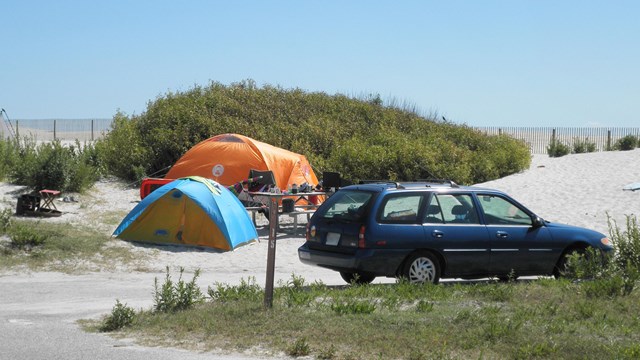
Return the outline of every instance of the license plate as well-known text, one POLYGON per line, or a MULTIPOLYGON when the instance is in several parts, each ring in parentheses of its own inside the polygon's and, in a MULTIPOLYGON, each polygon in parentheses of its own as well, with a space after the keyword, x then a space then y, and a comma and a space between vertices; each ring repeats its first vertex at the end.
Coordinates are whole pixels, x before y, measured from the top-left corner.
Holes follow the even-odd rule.
POLYGON ((310 260, 311 256, 310 257, 310 253, 306 252, 301 252, 300 251, 299 256, 301 259, 305 259, 310 260))
POLYGON ((324 244, 334 246, 338 245, 340 238, 341 234, 339 233, 335 233, 329 232, 328 234, 327 232, 326 243, 324 244))

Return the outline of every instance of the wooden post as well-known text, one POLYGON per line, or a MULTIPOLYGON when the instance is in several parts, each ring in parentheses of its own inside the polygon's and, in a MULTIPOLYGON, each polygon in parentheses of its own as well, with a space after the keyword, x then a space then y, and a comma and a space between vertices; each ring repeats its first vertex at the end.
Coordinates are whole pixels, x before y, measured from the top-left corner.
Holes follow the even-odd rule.
POLYGON ((611 131, 612 130, 608 129, 607 134, 607 140, 606 151, 611 151, 611 131))
POLYGON ((276 234, 278 226, 278 209, 279 199, 282 197, 272 193, 269 197, 269 239, 267 257, 266 282, 265 284, 264 307, 267 308, 272 308, 273 301, 274 283, 275 258, 276 252, 276 234))
POLYGON ((91 122, 91 140, 93 143, 94 139, 94 119, 92 119, 91 122))
POLYGON ((56 121, 54 118, 53 123, 53 139, 55 142, 56 138, 56 121))

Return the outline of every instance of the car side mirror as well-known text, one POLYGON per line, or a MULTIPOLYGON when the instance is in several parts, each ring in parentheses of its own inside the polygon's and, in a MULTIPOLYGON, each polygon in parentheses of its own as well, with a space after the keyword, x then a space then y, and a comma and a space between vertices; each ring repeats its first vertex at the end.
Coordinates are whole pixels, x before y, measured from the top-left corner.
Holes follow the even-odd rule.
POLYGON ((545 222, 544 221, 541 217, 537 216, 533 217, 532 218, 532 226, 536 228, 544 226, 545 222))

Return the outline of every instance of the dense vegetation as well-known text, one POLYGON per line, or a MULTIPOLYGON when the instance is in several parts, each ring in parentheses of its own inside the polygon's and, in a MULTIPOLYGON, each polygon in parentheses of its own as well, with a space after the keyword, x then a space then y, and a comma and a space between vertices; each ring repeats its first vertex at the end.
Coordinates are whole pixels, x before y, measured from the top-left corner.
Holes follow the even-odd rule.
POLYGON ((527 145, 508 136, 488 136, 468 127, 421 117, 412 111, 383 106, 378 96, 363 100, 340 95, 331 96, 324 93, 309 93, 298 89, 286 90, 278 87, 266 86, 259 88, 250 80, 226 86, 215 82, 204 87, 198 86, 183 92, 166 94, 149 103, 146 111, 140 115, 127 116, 120 113, 116 114, 112 131, 95 147, 103 154, 109 171, 122 178, 136 180, 166 169, 195 144, 212 136, 225 133, 239 133, 270 144, 303 154, 308 158, 317 173, 324 171, 338 171, 345 178, 353 181, 368 179, 410 180, 430 178, 447 178, 462 183, 477 183, 511 174, 527 168, 531 160, 527 145))
POLYGON ((27 186, 35 190, 46 189, 55 189, 63 191, 82 192, 91 186, 104 173, 103 168, 100 164, 100 158, 95 147, 90 144, 83 145, 76 141, 75 145, 67 146, 58 141, 38 143, 32 138, 24 138, 0 140, 0 181, 9 180, 17 184, 27 186))
POLYGON ((162 176, 173 163, 195 144, 217 134, 239 133, 267 143, 306 155, 316 172, 337 171, 347 180, 356 181, 364 179, 410 180, 434 178, 449 179, 465 184, 482 182, 512 174, 528 167, 531 158, 527 145, 506 135, 487 135, 465 126, 421 117, 413 111, 383 105, 378 96, 362 100, 340 95, 331 96, 324 93, 310 93, 297 89, 287 90, 269 85, 258 89, 251 80, 226 86, 215 82, 205 87, 197 86, 185 92, 169 93, 149 103, 146 111, 140 115, 128 116, 119 112, 114 116, 112 130, 94 145, 64 146, 59 142, 37 144, 33 139, 0 139, 0 180, 7 180, 36 189, 53 188, 65 191, 83 191, 101 175, 113 175, 129 181, 137 181, 146 176, 162 176))

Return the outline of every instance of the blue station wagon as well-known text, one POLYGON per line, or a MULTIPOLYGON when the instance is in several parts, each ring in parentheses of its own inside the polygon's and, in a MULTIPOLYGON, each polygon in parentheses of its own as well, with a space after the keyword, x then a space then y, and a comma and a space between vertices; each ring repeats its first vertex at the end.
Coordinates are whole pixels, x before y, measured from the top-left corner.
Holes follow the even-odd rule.
POLYGON ((570 254, 583 251, 590 247, 600 250, 603 254, 612 250, 611 242, 605 235, 592 230, 545 221, 502 191, 469 186, 459 186, 452 182, 424 182, 420 183, 373 183, 349 186, 339 190, 320 206, 307 225, 306 242, 298 249, 299 259, 304 263, 338 271, 346 282, 369 283, 379 276, 390 277, 403 277, 413 283, 438 282, 440 278, 473 278, 496 277, 500 279, 537 275, 560 275, 570 254))

